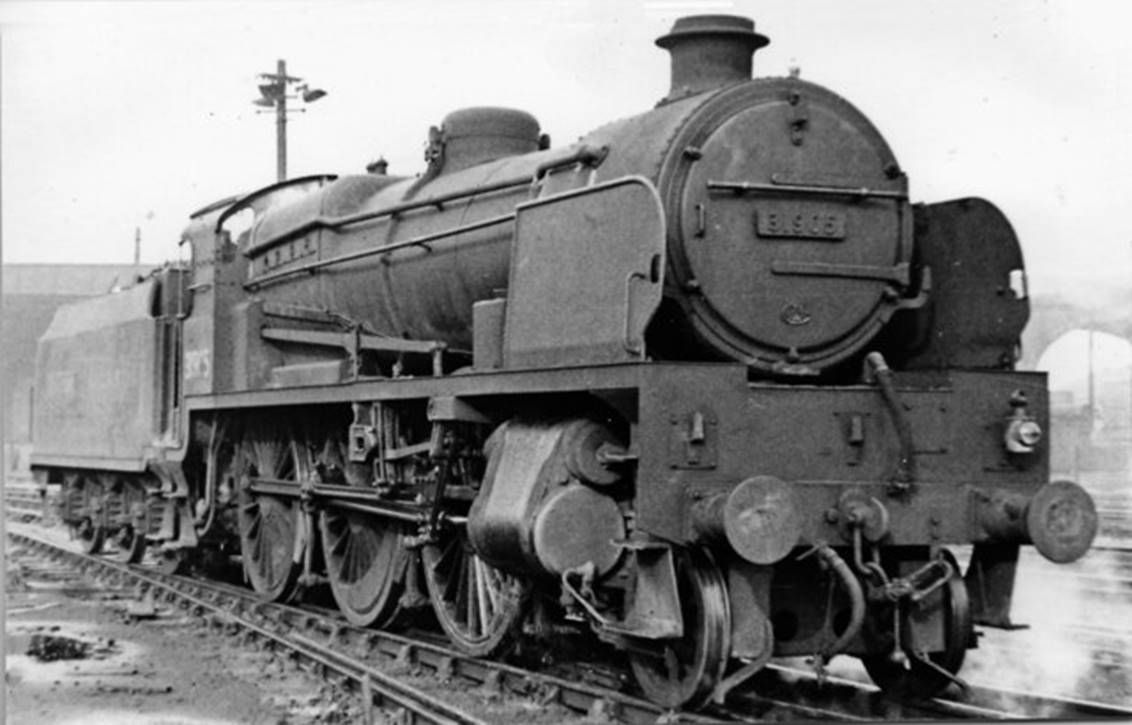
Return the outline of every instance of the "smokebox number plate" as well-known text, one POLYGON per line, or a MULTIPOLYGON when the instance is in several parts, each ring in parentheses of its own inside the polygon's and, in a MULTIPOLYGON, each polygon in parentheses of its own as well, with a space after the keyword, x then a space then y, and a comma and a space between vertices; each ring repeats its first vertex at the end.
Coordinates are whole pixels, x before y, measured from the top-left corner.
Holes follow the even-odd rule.
POLYGON ((756 211, 756 230, 759 237, 813 239, 834 241, 843 239, 846 235, 846 222, 845 213, 825 210, 815 211, 812 206, 797 204, 781 204, 761 208, 756 211))

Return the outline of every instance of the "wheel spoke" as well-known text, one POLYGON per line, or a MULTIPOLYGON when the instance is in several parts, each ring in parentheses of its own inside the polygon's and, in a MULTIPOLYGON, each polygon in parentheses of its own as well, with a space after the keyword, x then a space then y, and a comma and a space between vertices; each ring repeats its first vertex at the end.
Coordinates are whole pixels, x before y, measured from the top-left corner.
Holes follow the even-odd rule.
POLYGON ((440 541, 424 546, 422 553, 426 583, 437 619, 454 644, 463 651, 474 656, 487 656, 501 650, 510 640, 522 619, 525 597, 503 595, 508 588, 520 586, 518 581, 494 568, 474 554, 467 542, 463 529, 454 529, 442 535, 440 541))
POLYGON ((462 617, 462 621, 468 632, 474 635, 480 634, 475 630, 474 616, 471 610, 472 603, 469 588, 470 569, 468 560, 466 556, 461 556, 458 560, 458 573, 456 577, 456 588, 455 601, 457 608, 457 618, 462 617))
POLYGON ((485 623, 484 629, 486 629, 492 618, 492 613, 490 608, 487 594, 486 567, 480 559, 477 557, 473 559, 475 564, 476 576, 476 588, 478 608, 480 615, 481 621, 485 623))
MULTIPOLYGON (((266 557, 266 537, 262 536, 256 536, 253 540, 253 559, 256 564, 261 564, 266 557)), ((263 526, 262 519, 257 519, 257 529, 262 533, 263 526)))
POLYGON ((487 580, 485 588, 488 597, 491 610, 494 613, 500 611, 500 595, 499 588, 501 584, 501 577, 496 569, 489 567, 484 567, 487 575, 487 580))
POLYGON ((444 600, 454 602, 457 606, 459 603, 459 592, 463 582, 463 571, 464 559, 458 543, 451 543, 448 548, 446 565, 436 572, 445 578, 444 600))
POLYGON ((347 542, 346 549, 343 559, 344 580, 350 582, 356 582, 362 570, 359 553, 357 537, 351 535, 347 535, 346 540, 347 542))
POLYGON ((334 538, 330 551, 330 555, 336 557, 344 555, 349 548, 349 539, 348 534, 342 534, 334 538))

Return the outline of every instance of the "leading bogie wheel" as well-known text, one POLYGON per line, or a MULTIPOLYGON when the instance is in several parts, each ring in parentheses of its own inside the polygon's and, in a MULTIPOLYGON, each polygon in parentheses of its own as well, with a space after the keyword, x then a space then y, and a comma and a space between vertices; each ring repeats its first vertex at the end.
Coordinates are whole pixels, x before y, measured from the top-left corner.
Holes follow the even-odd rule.
POLYGON ((445 531, 438 540, 421 548, 421 555, 425 580, 432 605, 439 623, 455 646, 470 656, 484 657, 498 653, 510 644, 521 623, 528 594, 527 585, 520 579, 495 568, 481 559, 472 549, 463 526, 457 526, 445 531))
MULTIPOLYGON (((896 699, 909 700, 926 699, 937 695, 954 681, 935 668, 940 668, 954 675, 961 669, 972 633, 972 624, 967 589, 954 559, 949 552, 944 552, 953 570, 952 576, 940 590, 923 601, 922 606, 942 606, 944 631, 943 650, 925 655, 935 666, 931 666, 916 659, 910 652, 900 649, 888 654, 862 657, 862 661, 872 680, 887 695, 896 699)), ((901 613, 901 630, 908 630, 908 612, 901 613)))
POLYGON ((630 650, 630 663, 637 682, 648 699, 667 708, 696 708, 706 703, 724 676, 730 655, 731 613, 724 576, 707 552, 679 549, 674 552, 678 591, 684 626, 683 635, 679 638, 659 642, 660 650, 653 652, 630 650))
POLYGON ((306 475, 308 464, 303 447, 281 426, 262 423, 251 426, 237 453, 239 471, 238 518, 242 560, 246 576, 255 591, 270 601, 288 601, 297 593, 305 549, 310 537, 297 498, 256 493, 250 490, 250 480, 256 478, 295 482, 296 488, 306 475))

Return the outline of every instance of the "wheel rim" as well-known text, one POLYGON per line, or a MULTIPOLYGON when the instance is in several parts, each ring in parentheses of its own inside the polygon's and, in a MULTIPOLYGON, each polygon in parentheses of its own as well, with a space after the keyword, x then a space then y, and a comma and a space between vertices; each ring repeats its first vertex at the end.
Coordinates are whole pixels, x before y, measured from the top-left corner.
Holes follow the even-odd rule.
POLYGON ((676 572, 684 629, 682 637, 663 643, 663 654, 631 651, 630 658, 633 673, 647 698, 665 707, 698 707, 706 702, 724 675, 730 652, 731 617, 725 582, 720 570, 705 552, 676 551, 676 572))
POLYGON ((399 600, 403 589, 404 573, 409 557, 402 543, 402 534, 390 523, 377 517, 330 508, 320 514, 319 525, 328 577, 335 601, 350 622, 358 626, 389 626, 399 613, 399 600))
POLYGON ((293 500, 262 494, 253 494, 248 488, 250 479, 256 477, 299 482, 305 469, 297 444, 275 427, 260 426, 251 431, 248 440, 241 445, 241 477, 238 512, 242 560, 245 572, 254 590, 271 601, 284 601, 293 597, 297 591, 304 549, 308 538, 299 509, 293 500))
POLYGON ((444 534, 440 541, 422 547, 422 560, 428 591, 437 619, 453 643, 464 652, 473 656, 485 656, 497 653, 510 643, 510 638, 521 621, 527 589, 522 581, 491 566, 478 557, 471 548, 463 528, 458 528, 444 534))
MULTIPOLYGON (((900 699, 922 699, 935 696, 951 684, 952 680, 933 668, 913 658, 905 650, 887 654, 863 657, 862 660, 871 678, 888 696, 900 699)), ((952 674, 958 673, 963 664, 972 629, 968 593, 956 562, 949 552, 943 552, 954 573, 941 590, 944 619, 944 650, 926 655, 934 664, 952 674)), ((906 621, 902 621, 902 629, 909 626, 906 621)), ((902 620, 906 620, 908 615, 902 614, 902 620)))

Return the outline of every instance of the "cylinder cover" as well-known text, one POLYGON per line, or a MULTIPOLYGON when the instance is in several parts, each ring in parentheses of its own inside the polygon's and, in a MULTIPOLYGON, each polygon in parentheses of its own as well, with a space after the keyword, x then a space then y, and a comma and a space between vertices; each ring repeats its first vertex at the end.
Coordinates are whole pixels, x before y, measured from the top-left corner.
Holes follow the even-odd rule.
POLYGON ((571 569, 593 563, 597 577, 607 573, 616 563, 622 550, 612 542, 625 538, 624 518, 613 499, 590 488, 576 484, 557 489, 544 501, 534 521, 531 533, 533 548, 543 569, 558 576, 571 569))
POLYGON ((593 563, 595 576, 605 574, 617 564, 622 548, 612 543, 625 537, 624 516, 612 494, 618 476, 600 472, 592 453, 602 441, 620 442, 601 424, 585 418, 557 421, 512 419, 497 429, 487 445, 488 463, 479 495, 469 511, 467 526, 469 540, 478 555, 496 567, 518 573, 540 572, 558 577, 570 569, 593 563))

